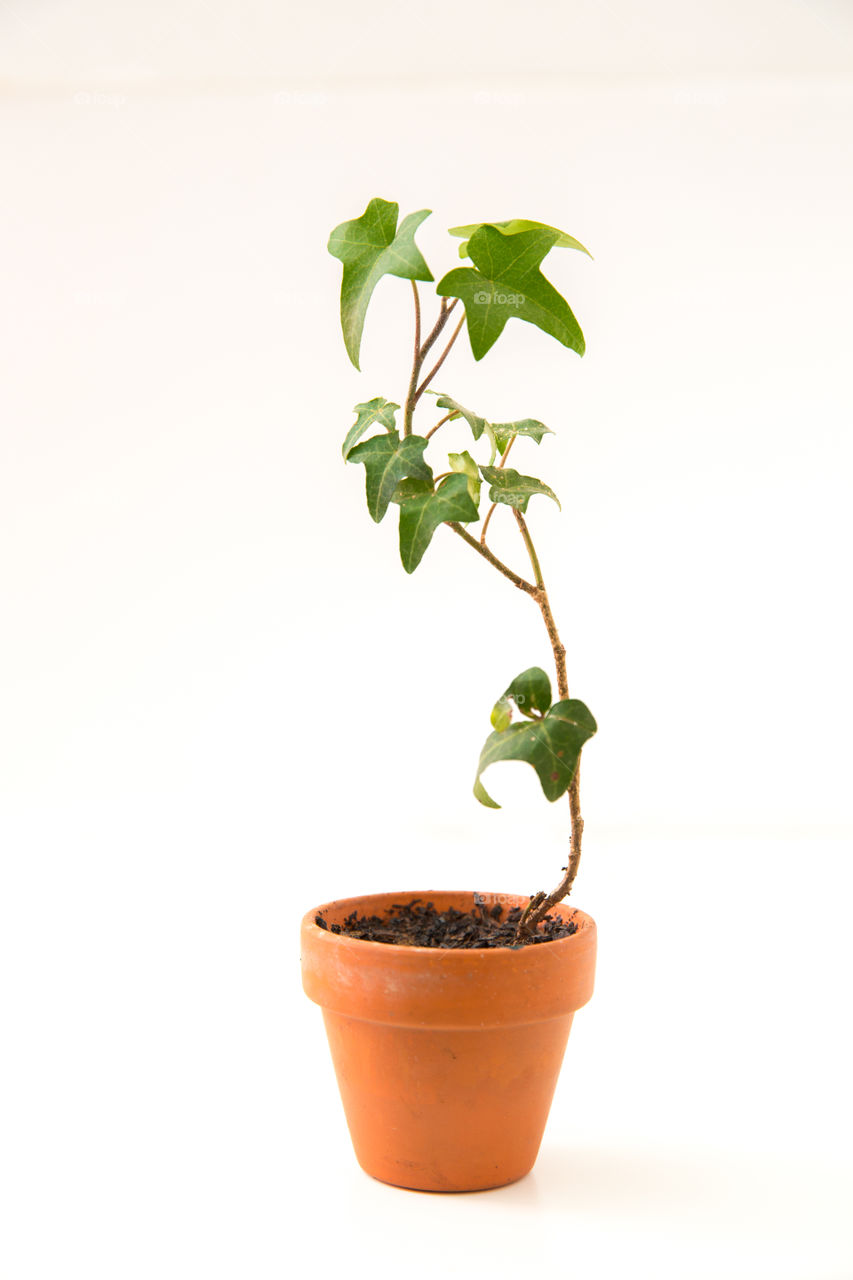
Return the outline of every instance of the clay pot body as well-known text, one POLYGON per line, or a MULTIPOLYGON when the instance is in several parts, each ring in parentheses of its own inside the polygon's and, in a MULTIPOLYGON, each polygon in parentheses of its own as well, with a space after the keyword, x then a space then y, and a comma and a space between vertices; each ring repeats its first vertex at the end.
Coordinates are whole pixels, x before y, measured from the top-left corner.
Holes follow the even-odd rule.
MULTIPOLYGON (((471 910, 473 892, 420 891, 366 896, 328 903, 309 912, 302 922, 302 982, 309 997, 321 1006, 340 1091, 357 1159, 365 1171, 385 1183, 429 1191, 477 1191, 510 1183, 529 1173, 536 1159, 575 1011, 592 995, 596 948, 596 927, 592 918, 564 903, 553 911, 577 923, 577 933, 563 939, 521 948, 447 949, 389 945, 350 938, 316 926, 315 917, 320 911, 328 924, 341 923, 352 912, 382 915, 395 904, 416 898, 434 903, 437 909, 471 910)), ((509 907, 526 905, 527 899, 510 895, 480 895, 509 907)))

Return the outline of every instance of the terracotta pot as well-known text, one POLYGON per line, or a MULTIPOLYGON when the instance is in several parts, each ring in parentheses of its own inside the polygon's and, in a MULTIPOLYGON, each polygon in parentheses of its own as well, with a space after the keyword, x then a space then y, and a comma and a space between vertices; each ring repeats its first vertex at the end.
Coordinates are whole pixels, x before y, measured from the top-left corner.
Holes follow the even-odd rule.
MULTIPOLYGON (((554 911, 578 924, 577 933, 563 939, 517 949, 439 949, 392 945, 349 938, 317 927, 314 916, 321 911, 328 924, 341 923, 350 913, 381 914, 413 898, 433 902, 438 910, 472 908, 472 892, 421 891, 373 895, 330 902, 307 913, 302 923, 303 989, 322 1009, 339 1087, 357 1159, 364 1170, 384 1183, 430 1191, 471 1191, 504 1185, 523 1177, 535 1163, 574 1014, 592 995, 596 949, 596 926, 591 917, 565 904, 554 911)), ((525 906, 527 899, 513 895, 483 895, 510 906, 525 906)))

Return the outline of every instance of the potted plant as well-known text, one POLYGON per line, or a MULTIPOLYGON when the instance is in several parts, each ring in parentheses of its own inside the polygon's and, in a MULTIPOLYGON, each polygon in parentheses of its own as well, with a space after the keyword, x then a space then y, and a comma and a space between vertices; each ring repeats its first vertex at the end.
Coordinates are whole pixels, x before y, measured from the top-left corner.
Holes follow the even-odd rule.
POLYGON ((525 1175, 535 1162, 574 1012, 592 995, 597 930, 591 917, 564 904, 577 874, 583 829, 579 787, 579 756, 597 726, 586 705, 569 695, 565 655, 526 515, 531 497, 559 502, 549 485, 506 464, 517 445, 539 445, 551 429, 536 419, 492 422, 432 385, 464 327, 477 362, 491 350, 511 318, 527 321, 580 355, 585 341, 570 307, 539 269, 549 251, 562 246, 587 252, 576 239, 546 224, 520 219, 453 227, 463 262, 438 280, 435 322, 425 330, 418 282, 435 282, 414 238, 429 209, 398 219, 398 204, 375 198, 360 217, 340 224, 331 234, 327 249, 342 262, 341 321, 347 354, 357 369, 366 311, 376 284, 386 273, 409 281, 414 305, 414 355, 403 405, 378 396, 358 404, 342 449, 345 462, 365 467, 367 508, 377 523, 398 507, 400 555, 405 572, 414 572, 441 527, 539 609, 552 653, 557 692, 543 669, 535 665, 510 680, 491 709, 491 727, 475 770, 474 795, 484 806, 499 808, 484 787, 483 774, 495 761, 523 761, 534 768, 547 801, 568 797, 569 854, 557 887, 528 896, 424 889, 330 902, 307 912, 302 924, 303 983, 308 996, 321 1005, 350 1132, 361 1167, 382 1181, 422 1190, 472 1190, 503 1185, 525 1175), (496 557, 487 540, 490 521, 499 513, 514 520, 530 568, 522 574, 496 557), (468 425, 473 447, 436 459, 442 427, 455 419, 468 425))

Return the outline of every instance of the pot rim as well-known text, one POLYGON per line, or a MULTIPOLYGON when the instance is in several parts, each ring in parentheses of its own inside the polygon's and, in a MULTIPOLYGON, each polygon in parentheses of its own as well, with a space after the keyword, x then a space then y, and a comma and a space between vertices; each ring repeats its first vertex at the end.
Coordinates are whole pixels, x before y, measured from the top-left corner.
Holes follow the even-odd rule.
MULTIPOLYGON (((553 910, 564 917, 574 916, 580 928, 572 935, 547 942, 517 947, 446 948, 391 944, 348 937, 316 926, 315 915, 324 910, 333 923, 341 922, 353 909, 375 911, 415 897, 444 906, 466 907, 473 902, 473 890, 423 890, 404 893, 366 894, 325 903, 306 914, 302 921, 302 979, 306 995, 329 1012, 376 1022, 418 1027, 483 1029, 487 1027, 511 1026, 568 1016, 588 1002, 593 990, 597 932, 594 920, 579 909, 562 904, 553 910)), ((512 905, 526 906, 530 895, 501 894, 501 898, 512 905)))
POLYGON ((334 909, 336 914, 349 915, 353 909, 364 909, 364 904, 370 903, 378 906, 387 901, 392 906, 394 901, 427 900, 431 897, 462 896, 474 898, 475 894, 486 899, 497 900, 508 906, 525 906, 530 899, 530 895, 462 889, 430 889, 430 890, 366 893, 323 903, 305 913, 302 919, 302 928, 312 930, 313 934, 327 937, 337 945, 349 947, 366 948, 386 955, 390 952, 404 956, 432 956, 455 957, 495 955, 503 958, 502 962, 507 963, 506 954, 520 956, 534 949, 547 948, 549 952, 558 947, 562 949, 578 945, 588 932, 596 927, 593 918, 576 906, 571 906, 564 900, 549 910, 568 920, 575 920, 579 927, 574 934, 542 943, 516 947, 511 946, 460 948, 426 947, 406 944, 388 943, 356 938, 317 926, 315 916, 334 909))

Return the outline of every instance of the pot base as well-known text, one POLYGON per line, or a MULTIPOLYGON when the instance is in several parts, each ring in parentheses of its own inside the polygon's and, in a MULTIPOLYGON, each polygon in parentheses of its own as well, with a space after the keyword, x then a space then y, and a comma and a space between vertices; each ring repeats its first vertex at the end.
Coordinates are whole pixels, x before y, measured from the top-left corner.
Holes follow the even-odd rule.
POLYGON ((418 1190, 453 1192, 479 1190, 510 1184, 526 1175, 535 1163, 571 1027, 572 1015, 540 1023, 478 1030, 425 1030, 371 1023, 324 1011, 324 1019, 340 1092, 357 1159, 365 1171, 382 1182, 418 1190))

